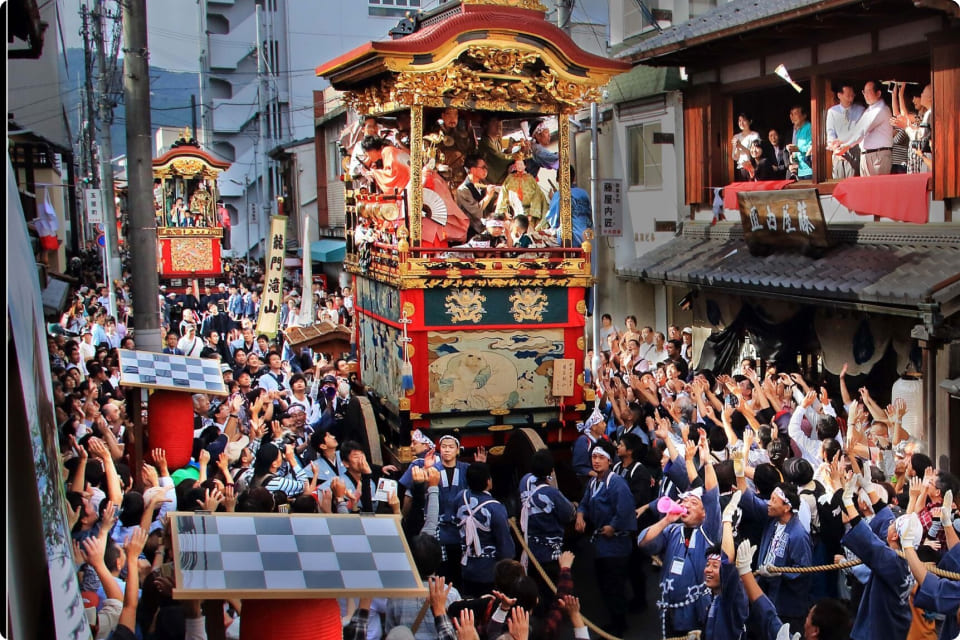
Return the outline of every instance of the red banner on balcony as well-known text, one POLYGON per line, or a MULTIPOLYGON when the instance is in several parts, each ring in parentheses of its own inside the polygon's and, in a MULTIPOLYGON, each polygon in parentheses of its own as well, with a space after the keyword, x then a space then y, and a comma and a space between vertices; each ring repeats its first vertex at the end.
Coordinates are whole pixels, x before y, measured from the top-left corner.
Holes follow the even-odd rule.
POLYGON ((929 216, 929 200, 927 195, 931 173, 905 174, 857 177, 846 179, 838 183, 833 192, 833 197, 848 209, 862 215, 872 215, 899 221, 921 224, 927 223, 929 216))
POLYGON ((727 185, 723 188, 724 208, 735 210, 739 209, 737 193, 741 191, 765 191, 780 190, 793 183, 793 180, 769 180, 767 181, 734 182, 727 185))

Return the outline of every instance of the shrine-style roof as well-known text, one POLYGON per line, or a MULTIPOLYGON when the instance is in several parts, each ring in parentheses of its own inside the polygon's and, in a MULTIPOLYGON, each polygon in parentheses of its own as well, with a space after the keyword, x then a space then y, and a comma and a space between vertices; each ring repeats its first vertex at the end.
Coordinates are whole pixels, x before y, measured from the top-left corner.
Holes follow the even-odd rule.
POLYGON ((562 69, 568 74, 585 80, 594 76, 608 77, 631 69, 628 63, 593 54, 579 48, 567 34, 545 19, 543 11, 536 8, 539 3, 524 1, 519 6, 500 6, 494 2, 489 4, 475 3, 468 0, 444 9, 442 13, 423 20, 414 32, 393 40, 369 42, 317 67, 317 75, 328 77, 336 89, 349 90, 382 73, 423 70, 440 68, 453 60, 469 46, 493 43, 542 52, 553 68, 562 69))
POLYGON ((199 160, 212 168, 223 171, 230 167, 231 163, 220 159, 205 151, 201 148, 195 139, 186 137, 181 137, 178 141, 173 144, 170 149, 159 157, 152 160, 152 166, 156 169, 161 168, 166 166, 175 160, 185 158, 194 158, 199 160))

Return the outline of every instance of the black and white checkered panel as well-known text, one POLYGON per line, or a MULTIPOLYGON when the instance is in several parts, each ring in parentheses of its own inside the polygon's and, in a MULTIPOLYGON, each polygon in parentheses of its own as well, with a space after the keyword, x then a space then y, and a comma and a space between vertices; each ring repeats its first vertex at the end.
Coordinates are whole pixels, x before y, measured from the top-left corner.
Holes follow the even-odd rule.
POLYGON ((271 591, 303 591, 298 597, 308 597, 311 590, 336 591, 346 595, 373 595, 423 588, 404 543, 397 519, 393 517, 295 514, 285 516, 272 514, 182 514, 175 514, 173 530, 178 542, 177 562, 181 571, 178 586, 178 598, 192 591, 244 592, 246 597, 271 598, 271 591))
POLYGON ((228 391, 224 385, 219 361, 215 359, 199 358, 142 351, 120 350, 120 386, 167 389, 181 391, 188 393, 206 393, 216 395, 226 395, 228 391))

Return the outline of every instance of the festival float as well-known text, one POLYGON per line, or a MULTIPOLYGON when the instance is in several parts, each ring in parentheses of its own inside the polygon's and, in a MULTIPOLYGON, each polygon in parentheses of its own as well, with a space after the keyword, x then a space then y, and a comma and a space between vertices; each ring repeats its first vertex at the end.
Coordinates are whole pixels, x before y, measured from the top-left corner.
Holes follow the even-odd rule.
POLYGON ((347 251, 345 265, 354 282, 360 377, 379 399, 386 447, 398 462, 409 462, 410 430, 425 427, 435 436, 453 430, 465 448, 484 446, 508 459, 519 434, 534 447, 575 439, 576 429, 550 420, 580 420, 594 396, 584 383, 586 296, 591 285, 591 231, 575 233, 571 197, 570 115, 600 98, 603 85, 630 66, 583 51, 563 31, 545 20, 545 7, 534 0, 461 0, 409 17, 390 33, 394 39, 367 43, 318 67, 317 74, 328 79, 358 116, 397 123, 396 148, 378 164, 344 176, 347 251), (466 173, 465 159, 484 146, 497 148, 491 156, 516 170, 493 188, 498 195, 483 224, 500 217, 507 226, 520 211, 529 216, 535 243, 530 247, 496 247, 481 234, 467 240, 470 217, 457 205, 456 194, 466 173), (519 167, 530 167, 532 122, 553 122, 559 214, 555 227, 533 230, 544 215, 547 179, 535 180, 519 167), (481 127, 497 119, 503 126, 492 143, 483 139, 481 127))
POLYGON ((188 127, 167 152, 152 161, 154 181, 154 202, 157 224, 158 268, 161 283, 179 292, 196 280, 201 285, 211 286, 219 282, 223 275, 221 254, 224 242, 224 234, 217 205, 219 198, 217 176, 230 167, 230 163, 220 160, 203 150, 188 127))

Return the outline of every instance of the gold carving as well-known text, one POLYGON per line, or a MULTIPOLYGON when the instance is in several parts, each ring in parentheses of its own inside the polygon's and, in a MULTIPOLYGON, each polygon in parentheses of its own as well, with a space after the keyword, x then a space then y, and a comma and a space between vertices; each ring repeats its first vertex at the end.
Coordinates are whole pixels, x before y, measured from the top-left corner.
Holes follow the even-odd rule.
POLYGON ((405 301, 402 306, 402 313, 409 319, 413 317, 415 313, 415 307, 411 301, 405 301))
MULTIPOLYGON (((421 144, 412 144, 410 167, 411 171, 409 208, 407 214, 410 226, 410 244, 414 247, 419 247, 421 238, 421 215, 423 199, 422 185, 423 149, 421 144), (412 211, 417 215, 408 215, 412 211)), ((423 137, 423 108, 419 105, 415 105, 410 108, 411 116, 411 140, 417 141, 423 137)))
POLYGON ((509 299, 512 304, 511 312, 516 322, 532 321, 541 322, 548 303, 547 297, 540 288, 532 289, 516 289, 509 299))
POLYGON ((587 309, 586 304, 584 300, 579 300, 576 305, 576 310, 578 314, 585 314, 587 309))
POLYGON ((468 322, 479 323, 484 313, 483 305, 487 298, 477 289, 454 289, 446 298, 446 313, 450 316, 451 322, 468 322))
POLYGON ((212 271, 214 266, 212 253, 211 240, 203 238, 184 238, 171 241, 171 269, 176 272, 191 272, 212 271))
POLYGON ((595 401, 596 397, 595 392, 592 388, 585 388, 583 391, 583 396, 585 401, 591 402, 595 401))
MULTIPOLYGON (((489 431, 498 432, 514 430, 512 425, 493 425, 488 428, 489 431)), ((489 414, 496 416, 510 415, 510 410, 505 408, 497 408, 491 410, 489 414)))
POLYGON ((400 398, 398 402, 399 410, 402 411, 409 411, 411 407, 411 401, 407 398, 400 398))
POLYGON ((569 119, 561 115, 558 119, 559 163, 559 174, 560 192, 559 212, 561 235, 561 246, 568 247, 573 245, 572 224, 572 208, 570 167, 571 163, 570 154, 570 140, 569 119))
POLYGON ((577 385, 582 387, 584 384, 584 376, 582 372, 577 375, 576 379, 576 383, 577 385))
POLYGON ((577 340, 577 348, 582 351, 585 349, 585 339, 583 336, 579 336, 577 340))
MULTIPOLYGON (((468 45, 458 59, 439 69, 398 68, 396 75, 385 78, 375 85, 346 92, 345 99, 349 106, 360 113, 384 113, 398 108, 414 106, 452 107, 505 111, 543 111, 550 106, 562 113, 572 113, 584 103, 601 99, 600 87, 606 79, 563 76, 553 69, 537 71, 545 61, 540 53, 511 47, 499 48, 483 45, 468 45)), ((411 139, 420 140, 414 134, 411 129, 411 139)), ((411 160, 411 170, 416 166, 411 160)))
POLYGON ((500 48, 485 46, 472 46, 467 49, 466 55, 481 63, 486 71, 505 74, 522 74, 524 66, 536 63, 541 60, 540 56, 533 52, 526 52, 512 48, 500 48))
POLYGON ((186 177, 192 177, 202 173, 206 165, 201 160, 193 158, 178 158, 172 161, 172 168, 178 173, 186 177))
POLYGON ((223 229, 216 227, 158 227, 158 238, 184 238, 188 237, 197 238, 220 238, 223 234, 223 229))

